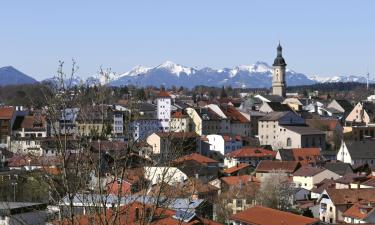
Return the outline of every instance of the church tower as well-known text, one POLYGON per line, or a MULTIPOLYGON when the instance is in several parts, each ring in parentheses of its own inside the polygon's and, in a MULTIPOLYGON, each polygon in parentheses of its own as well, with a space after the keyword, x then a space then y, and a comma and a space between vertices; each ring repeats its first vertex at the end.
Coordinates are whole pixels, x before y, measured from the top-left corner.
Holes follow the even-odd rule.
POLYGON ((277 48, 277 56, 274 61, 273 66, 273 70, 272 89, 272 93, 273 95, 277 95, 283 97, 285 97, 285 90, 286 86, 285 81, 285 76, 286 64, 284 59, 282 56, 282 48, 280 44, 280 42, 277 48))

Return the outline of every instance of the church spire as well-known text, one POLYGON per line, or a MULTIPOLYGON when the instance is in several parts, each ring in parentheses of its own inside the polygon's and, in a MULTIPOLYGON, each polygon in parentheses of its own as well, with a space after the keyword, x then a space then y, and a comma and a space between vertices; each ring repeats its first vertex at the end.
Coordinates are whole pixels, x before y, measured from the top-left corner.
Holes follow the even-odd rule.
POLYGON ((279 43, 277 47, 277 57, 275 58, 273 66, 285 66, 288 64, 286 64, 284 59, 282 55, 282 47, 280 43, 280 40, 279 43))

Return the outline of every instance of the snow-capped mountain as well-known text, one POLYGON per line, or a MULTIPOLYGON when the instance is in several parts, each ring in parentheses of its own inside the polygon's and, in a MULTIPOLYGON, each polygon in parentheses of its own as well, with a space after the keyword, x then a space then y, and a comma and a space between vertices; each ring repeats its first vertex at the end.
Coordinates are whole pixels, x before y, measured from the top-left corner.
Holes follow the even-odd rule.
MULTIPOLYGON (((315 81, 319 83, 327 83, 346 82, 354 82, 363 83, 367 83, 367 77, 365 76, 359 76, 352 75, 348 76, 335 76, 329 77, 315 76, 311 76, 310 79, 315 81)), ((375 80, 370 78, 369 81, 369 83, 375 83, 375 80)))
MULTIPOLYGON (((109 84, 115 86, 119 86, 131 84, 141 86, 146 86, 151 85, 156 86, 163 85, 169 87, 173 85, 178 86, 193 87, 197 85, 218 86, 227 86, 249 88, 267 88, 271 86, 272 80, 272 67, 264 62, 257 62, 251 65, 242 65, 232 68, 226 68, 218 70, 206 67, 207 68, 198 69, 191 67, 187 67, 168 61, 167 61, 153 68, 137 66, 130 71, 122 74, 110 81, 109 84)), ((314 84, 316 81, 309 79, 306 75, 287 69, 286 74, 286 82, 290 86, 314 84)))
POLYGON ((0 86, 11 85, 30 84, 37 83, 37 81, 33 78, 23 73, 11 66, 8 66, 0 68, 0 86))

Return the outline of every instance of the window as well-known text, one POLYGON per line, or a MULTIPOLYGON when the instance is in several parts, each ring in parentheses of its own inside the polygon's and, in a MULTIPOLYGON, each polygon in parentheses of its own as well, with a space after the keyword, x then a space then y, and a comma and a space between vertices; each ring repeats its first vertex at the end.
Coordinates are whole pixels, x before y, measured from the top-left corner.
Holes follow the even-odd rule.
POLYGON ((331 208, 330 206, 329 211, 332 212, 332 207, 331 208))
POLYGON ((237 199, 236 202, 236 207, 242 207, 242 199, 237 199))
POLYGON ((292 141, 291 138, 287 138, 287 146, 291 146, 292 145, 292 141))

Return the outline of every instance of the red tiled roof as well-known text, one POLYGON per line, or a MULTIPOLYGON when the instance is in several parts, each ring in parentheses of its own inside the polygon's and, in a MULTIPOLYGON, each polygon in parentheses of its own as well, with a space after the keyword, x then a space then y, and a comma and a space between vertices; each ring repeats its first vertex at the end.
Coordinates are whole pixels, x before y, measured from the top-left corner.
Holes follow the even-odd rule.
POLYGON ((375 187, 375 177, 370 177, 368 180, 360 184, 362 185, 371 186, 371 187, 375 187))
POLYGON ((239 176, 232 176, 224 177, 220 178, 223 182, 230 186, 239 185, 241 183, 246 183, 251 181, 251 176, 249 175, 243 175, 239 176))
POLYGON ((255 171, 258 172, 265 172, 278 171, 282 171, 292 173, 297 170, 300 166, 300 163, 295 161, 278 161, 262 160, 258 165, 255 171))
POLYGON ((333 189, 328 189, 326 190, 330 198, 335 205, 346 204, 351 204, 361 202, 375 202, 375 189, 373 188, 357 189, 335 189, 331 188, 333 189))
POLYGON ((355 218, 360 220, 364 219, 369 216, 369 214, 375 211, 375 207, 356 203, 357 204, 355 204, 344 212, 343 215, 345 217, 355 218))
POLYGON ((228 142, 233 141, 241 141, 242 139, 242 137, 238 135, 231 137, 233 136, 226 135, 221 136, 223 137, 224 141, 228 142))
POLYGON ((227 105, 229 106, 221 107, 221 108, 223 112, 226 116, 226 117, 232 121, 237 122, 244 123, 248 123, 250 122, 243 114, 238 111, 235 107, 231 106, 227 105))
MULTIPOLYGON (((93 214, 80 215, 75 218, 74 225, 83 225, 100 224, 111 221, 110 224, 127 225, 133 225, 145 223, 147 221, 144 221, 147 217, 142 214, 146 213, 150 208, 153 213, 154 218, 150 224, 155 225, 197 225, 201 224, 214 225, 220 225, 222 224, 207 219, 201 218, 196 216, 188 222, 182 221, 174 218, 176 211, 168 209, 159 207, 157 208, 151 205, 147 205, 136 202, 132 202, 134 203, 124 206, 120 207, 117 214, 111 209, 107 209, 106 215, 105 213, 100 214, 97 213, 93 214), (136 219, 136 210, 138 213, 140 219, 136 219)), ((61 221, 57 221, 57 220, 52 223, 55 225, 68 225, 72 222, 66 219, 61 221)))
POLYGON ((230 217, 231 220, 240 221, 244 223, 250 224, 265 225, 279 225, 283 224, 294 225, 306 225, 318 223, 318 219, 306 217, 287 212, 282 211, 274 209, 258 206, 253 207, 245 210, 239 213, 235 214, 230 217))
POLYGON ((307 165, 311 163, 315 163, 321 159, 320 148, 293 148, 292 151, 294 158, 295 161, 299 161, 301 164, 302 165, 307 165))
POLYGON ((236 150, 226 154, 227 157, 237 158, 250 157, 263 157, 270 156, 274 157, 276 156, 276 152, 271 150, 268 150, 261 148, 243 147, 243 148, 236 150))
POLYGON ((157 97, 162 98, 171 98, 171 95, 166 91, 160 91, 157 96, 157 97))
POLYGON ((237 165, 236 166, 225 169, 223 172, 227 174, 231 174, 238 171, 248 167, 251 165, 245 163, 241 163, 237 165))
POLYGON ((320 168, 309 166, 303 166, 298 169, 298 170, 293 173, 293 176, 314 176, 325 170, 324 168, 320 168))
POLYGON ((217 163, 219 162, 215 160, 210 158, 197 153, 191 153, 193 154, 183 156, 175 160, 176 163, 179 163, 187 161, 195 161, 201 164, 208 164, 213 163, 217 163))
POLYGON ((13 115, 15 111, 15 108, 13 107, 0 107, 0 119, 5 119, 9 120, 12 119, 13 115))
POLYGON ((173 118, 185 118, 189 116, 187 115, 186 115, 179 111, 175 112, 173 112, 171 116, 173 118))

